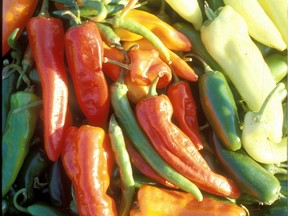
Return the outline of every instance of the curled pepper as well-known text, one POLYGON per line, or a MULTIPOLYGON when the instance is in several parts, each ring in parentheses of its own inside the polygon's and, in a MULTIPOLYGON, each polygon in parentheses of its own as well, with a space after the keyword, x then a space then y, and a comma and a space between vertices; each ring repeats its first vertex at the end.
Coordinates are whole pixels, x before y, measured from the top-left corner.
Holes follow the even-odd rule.
MULTIPOLYGON (((287 161, 287 137, 282 138, 282 139, 279 143, 275 143, 268 139, 268 135, 269 131, 272 126, 268 122, 267 124, 266 116, 270 114, 266 110, 269 103, 273 102, 272 98, 277 96, 279 101, 280 99, 278 96, 278 90, 285 87, 283 83, 279 83, 275 88, 268 96, 264 102, 259 112, 253 112, 249 111, 245 114, 243 126, 242 136, 242 140, 243 146, 247 153, 255 160, 259 162, 267 164, 274 163, 278 163, 282 162, 287 161)), ((281 116, 279 113, 280 120, 279 118, 278 121, 283 121, 283 112, 281 116)), ((280 128, 281 132, 282 134, 282 128, 280 128)))
POLYGON ((159 215, 163 216, 167 216, 174 215, 172 216, 189 215, 216 215, 239 216, 243 216, 247 215, 245 209, 231 202, 226 202, 213 197, 204 197, 202 202, 197 201, 191 194, 179 191, 171 190, 166 189, 148 185, 143 185, 139 190, 137 194, 139 208, 135 208, 131 209, 130 214, 132 216, 140 216, 144 215, 155 216, 159 215))
POLYGON ((148 97, 138 102, 135 108, 136 116, 139 124, 147 136, 156 150, 163 159, 183 175, 185 176, 201 189, 207 192, 219 195, 231 197, 239 197, 240 193, 236 185, 231 181, 223 176, 217 174, 210 170, 210 168, 202 156, 185 133, 174 124, 171 120, 173 113, 173 109, 169 98, 164 94, 158 95, 154 88, 157 78, 151 87, 148 97))
POLYGON ((10 188, 15 180, 26 157, 29 151, 30 141, 33 135, 35 130, 39 112, 42 102, 38 96, 32 92, 27 90, 28 91, 19 91, 11 95, 10 102, 10 109, 8 114, 6 126, 2 138, 2 199, 10 188))
POLYGON ((49 17, 48 10, 48 6, 49 2, 46 0, 43 3, 39 16, 31 18, 27 25, 27 29, 29 42, 41 82, 43 99, 44 121, 44 140, 45 150, 49 159, 53 161, 57 160, 60 154, 65 126, 66 117, 68 102, 68 80, 65 67, 64 58, 64 30, 62 21, 57 18, 49 17))
POLYGON ((108 136, 102 128, 87 125, 83 125, 79 128, 73 127, 68 128, 63 149, 61 153, 63 166, 74 187, 79 215, 95 215, 96 213, 100 215, 115 215, 117 214, 114 200, 109 196, 106 193, 110 183, 110 171, 111 156, 107 155, 107 151, 105 149, 110 148, 110 140, 108 136))

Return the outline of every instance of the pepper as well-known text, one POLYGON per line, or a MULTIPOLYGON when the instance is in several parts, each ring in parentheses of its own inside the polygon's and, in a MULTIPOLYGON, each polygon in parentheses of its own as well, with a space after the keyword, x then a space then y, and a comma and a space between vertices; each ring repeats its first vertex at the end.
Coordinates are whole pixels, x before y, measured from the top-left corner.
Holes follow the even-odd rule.
POLYGON ((122 181, 121 188, 122 192, 118 211, 119 215, 124 216, 125 216, 129 215, 129 211, 132 205, 133 200, 135 191, 135 183, 134 183, 132 167, 130 160, 129 155, 127 151, 124 136, 122 130, 118 124, 116 120, 114 115, 112 115, 110 119, 108 131, 112 146, 112 149, 114 153, 117 165, 118 165, 121 178, 121 183, 122 181))
POLYGON ((111 156, 109 156, 105 150, 110 144, 110 140, 103 128, 87 125, 83 125, 78 128, 73 126, 67 129, 64 145, 61 153, 63 166, 67 174, 70 179, 75 190, 76 199, 79 215, 95 215, 95 213, 102 215, 115 215, 117 214, 114 200, 106 193, 110 183, 110 171, 111 156))
POLYGON ((78 102, 82 111, 92 125, 103 127, 107 124, 107 120, 110 107, 107 81, 102 68, 103 59, 104 55, 103 44, 99 31, 96 24, 90 21, 81 24, 78 20, 78 25, 71 27, 65 34, 65 45, 66 57, 77 99, 78 102))
POLYGON ((31 18, 27 24, 27 28, 29 43, 31 47, 38 73, 41 81, 43 102, 44 122, 44 142, 45 150, 49 159, 52 161, 56 161, 60 154, 63 138, 68 101, 68 80, 65 68, 64 57, 64 30, 62 21, 57 18, 49 17, 48 10, 48 1, 44 0, 39 16, 31 18))
POLYGON ((276 83, 279 83, 288 73, 288 68, 287 53, 286 55, 282 55, 279 53, 275 53, 271 54, 264 58, 269 68, 276 83))
POLYGON ((272 204, 274 205, 266 206, 268 205, 254 207, 250 212, 254 215, 252 216, 261 216, 265 215, 274 216, 284 216, 288 214, 287 205, 287 201, 288 201, 286 197, 284 197, 277 200, 272 204))
POLYGON ((247 24, 249 35, 256 40, 265 45, 276 49, 282 51, 287 48, 285 43, 279 31, 272 21, 261 6, 257 0, 245 0, 240 2, 233 0, 223 0, 225 4, 231 6, 236 12, 240 14, 247 24))
MULTIPOLYGON (((192 45, 188 38, 182 33, 174 28, 169 24, 159 18, 155 15, 146 11, 134 9, 129 11, 129 13, 124 17, 132 19, 137 22, 142 24, 156 35, 164 44, 168 49, 175 51, 183 51, 187 52, 191 50, 192 45)), ((135 36, 135 39, 131 40, 131 36, 133 39, 135 34, 121 28, 116 28, 115 30, 120 37, 124 41, 133 41, 138 40, 143 38, 140 34, 139 38, 135 36), (129 35, 132 34, 132 36, 129 35)))
POLYGON ((172 105, 173 109, 173 116, 175 116, 177 122, 181 130, 187 135, 198 150, 203 149, 203 144, 200 135, 198 124, 197 111, 195 101, 193 96, 188 82, 184 80, 180 80, 178 76, 173 71, 174 83, 169 85, 167 91, 167 95, 172 105))
MULTIPOLYGON (((221 66, 223 68, 223 72, 233 84, 251 111, 258 111, 267 96, 276 85, 268 66, 256 45, 253 42, 249 35, 247 26, 243 18, 231 7, 227 5, 225 6, 216 14, 205 4, 205 11, 209 20, 201 27, 201 40, 209 53, 221 66), (229 30, 223 34, 223 29, 234 29, 233 31, 229 30)), ((275 121, 278 117, 279 113, 283 113, 281 103, 275 101, 273 105, 268 108, 270 114, 268 120, 269 122, 273 122, 274 126, 271 130, 269 136, 270 140, 278 141, 281 139, 278 129, 282 127, 281 122, 275 121)))
POLYGON ((221 67, 215 60, 208 52, 205 47, 201 39, 200 32, 196 30, 190 25, 186 23, 182 22, 177 22, 172 26, 174 27, 178 30, 180 31, 187 36, 193 45, 193 47, 192 51, 197 54, 201 56, 208 65, 214 70, 223 71, 223 70, 221 67))
POLYGON ((12 94, 10 100, 10 110, 8 114, 6 126, 2 138, 2 198, 4 197, 15 180, 28 153, 29 149, 30 141, 34 133, 38 118, 40 104, 42 106, 42 102, 39 97, 30 91, 19 91, 12 94))
POLYGON ((165 216, 172 215, 176 216, 185 215, 216 215, 243 216, 247 215, 245 209, 231 202, 226 202, 213 197, 204 197, 202 202, 197 201, 192 195, 181 191, 169 190, 166 189, 148 185, 143 185, 139 190, 137 194, 139 206, 139 209, 135 208, 131 209, 130 214, 132 216, 136 216, 146 215, 153 216, 160 215, 165 216))
POLYGON ((131 162, 132 162, 133 166, 137 168, 138 172, 139 171, 146 176, 155 181, 165 186, 170 187, 176 187, 168 181, 162 177, 156 172, 151 167, 142 156, 135 148, 127 138, 125 141, 127 150, 129 154, 131 162))
POLYGON ((186 191, 194 195, 198 201, 202 201, 202 195, 200 191, 193 183, 183 176, 177 172, 167 163, 162 159, 154 149, 152 145, 140 127, 126 95, 128 90, 126 85, 124 83, 123 74, 121 74, 118 80, 110 86, 111 100, 112 107, 116 118, 123 130, 126 135, 133 145, 139 152, 151 167, 161 176, 173 184, 186 191))
POLYGON ((184 19, 192 24, 196 30, 200 30, 201 26, 203 22, 203 18, 201 10, 199 4, 197 0, 182 0, 175 2, 177 1, 170 0, 166 0, 166 1, 176 13, 177 13, 184 19))
POLYGON ((165 94, 158 95, 155 89, 155 83, 157 83, 157 78, 150 88, 150 91, 147 97, 136 104, 135 110, 137 119, 141 127, 160 156, 175 169, 194 183, 203 190, 210 193, 233 198, 240 196, 239 190, 233 182, 223 176, 222 176, 211 171, 208 165, 200 153, 193 144, 187 135, 170 120, 173 114, 173 108, 169 99, 165 94))
POLYGON ((277 2, 277 5, 272 4, 272 2, 268 0, 258 0, 259 3, 266 13, 270 18, 276 26, 280 32, 284 41, 285 41, 286 45, 287 48, 288 44, 288 40, 287 29, 288 26, 287 13, 288 2, 285 0, 281 0, 277 2))
POLYGON ((39 178, 47 169, 50 165, 50 161, 47 157, 44 150, 40 148, 38 145, 31 147, 27 156, 21 167, 21 169, 17 176, 17 184, 20 188, 24 187, 26 191, 25 191, 27 198, 27 203, 31 203, 34 201, 35 197, 35 193, 34 188, 35 178, 39 178))
MULTIPOLYGON (((171 60, 171 64, 170 65, 174 70, 177 75, 178 76, 189 81, 193 81, 193 82, 198 80, 198 77, 193 68, 188 65, 185 60, 178 55, 174 52, 170 50, 169 51, 171 60)), ((149 42, 149 41, 144 38, 139 40, 131 42, 124 41, 122 44, 124 49, 129 49, 127 48, 131 47, 136 44, 139 45, 139 49, 142 50, 152 50, 156 48, 149 42)), ((160 56, 162 59, 161 55, 160 53, 160 56)))
POLYGON ((215 150, 218 157, 221 163, 224 168, 241 189, 242 192, 248 194, 257 199, 260 204, 270 205, 278 199, 281 187, 279 182, 277 178, 271 174, 264 168, 244 152, 242 151, 234 151, 228 150, 223 148, 223 145, 215 133, 213 133, 213 142, 215 146, 215 150))
MULTIPOLYGON (((114 47, 121 46, 121 42, 120 44, 121 39, 110 26, 103 23, 97 22, 96 23, 96 24, 100 33, 102 39, 104 43, 108 45, 110 48, 111 46, 114 47)), ((105 51, 104 49, 104 53, 105 55, 105 51)))
MULTIPOLYGON (((282 162, 287 161, 287 137, 282 138, 281 142, 275 143, 268 138, 269 131, 273 125, 270 125, 269 122, 267 124, 267 114, 268 116, 267 110, 268 104, 272 102, 273 97, 278 97, 278 101, 279 99, 278 90, 285 87, 283 83, 279 83, 269 95, 268 95, 261 108, 259 112, 253 112, 249 111, 245 114, 241 139, 242 139, 243 146, 247 153, 255 160, 259 162, 267 164, 274 163, 278 163, 282 162)), ((283 112, 277 120, 278 121, 283 121, 283 112)), ((279 129, 282 135, 282 127, 279 129)))
POLYGON ((150 85, 156 77, 160 75, 161 73, 161 76, 158 83, 157 84, 157 88, 163 88, 169 84, 172 78, 172 73, 169 66, 159 58, 159 54, 157 50, 154 49, 150 50, 132 49, 128 54, 131 60, 131 69, 129 73, 130 78, 132 82, 137 84, 140 85, 150 85))
POLYGON ((6 54, 7 54, 10 49, 9 45, 8 44, 8 38, 13 31, 17 28, 19 28, 19 35, 18 33, 17 38, 20 36, 26 26, 27 23, 32 16, 37 6, 38 2, 38 0, 4 0, 2 6, 3 12, 2 16, 3 20, 2 25, 2 57, 6 54))

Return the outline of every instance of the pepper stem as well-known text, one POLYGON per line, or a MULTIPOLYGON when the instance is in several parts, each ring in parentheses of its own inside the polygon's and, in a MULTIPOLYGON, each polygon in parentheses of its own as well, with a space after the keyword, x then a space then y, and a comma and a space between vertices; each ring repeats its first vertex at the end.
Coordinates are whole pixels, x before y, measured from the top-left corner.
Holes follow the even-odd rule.
POLYGON ((157 84, 161 75, 159 74, 153 81, 150 86, 149 89, 147 96, 148 97, 156 96, 158 95, 157 90, 157 84))
POLYGON ((25 208, 19 205, 17 201, 19 196, 21 195, 19 194, 22 194, 24 198, 24 202, 28 201, 27 200, 27 197, 26 188, 23 188, 18 191, 16 193, 13 198, 13 203, 16 209, 22 212, 29 214, 28 210, 26 209, 28 208, 25 208))
POLYGON ((188 53, 190 54, 185 55, 185 58, 190 57, 192 57, 193 60, 193 57, 197 58, 201 63, 203 65, 205 73, 212 72, 213 72, 212 68, 208 65, 202 57, 198 55, 193 53, 188 53))
POLYGON ((214 11, 210 8, 208 3, 205 1, 204 2, 204 7, 205 13, 207 17, 210 21, 213 21, 217 16, 214 11))
POLYGON ((275 86, 275 87, 269 94, 266 98, 262 105, 260 109, 255 116, 254 121, 256 122, 260 122, 264 113, 267 108, 269 103, 275 95, 279 93, 279 92, 282 88, 286 88, 285 87, 284 83, 280 83, 275 86))
POLYGON ((50 16, 48 11, 49 7, 49 0, 43 0, 40 11, 38 15, 40 17, 48 17, 50 16))

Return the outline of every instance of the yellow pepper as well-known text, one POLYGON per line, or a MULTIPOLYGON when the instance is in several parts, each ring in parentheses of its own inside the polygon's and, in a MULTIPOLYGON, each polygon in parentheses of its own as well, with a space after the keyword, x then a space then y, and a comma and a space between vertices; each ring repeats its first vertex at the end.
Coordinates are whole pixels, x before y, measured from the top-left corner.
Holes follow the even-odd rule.
POLYGON ((248 31, 250 36, 259 42, 265 45, 276 49, 282 51, 286 49, 286 45, 278 29, 274 24, 270 18, 265 12, 257 0, 224 0, 225 5, 229 5, 230 6, 241 15, 244 20, 245 20, 248 27, 248 31))

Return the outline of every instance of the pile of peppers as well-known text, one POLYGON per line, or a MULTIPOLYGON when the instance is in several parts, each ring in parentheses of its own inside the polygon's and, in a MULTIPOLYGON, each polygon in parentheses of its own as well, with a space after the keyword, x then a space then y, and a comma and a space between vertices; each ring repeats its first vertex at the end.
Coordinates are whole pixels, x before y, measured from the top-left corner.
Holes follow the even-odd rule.
POLYGON ((3 0, 2 47, 2 215, 37 215, 122 216, 233 215, 237 216, 252 215, 287 215, 288 204, 287 183, 287 138, 288 132, 287 85, 288 62, 287 53, 288 39, 287 0, 279 0, 273 6, 269 0, 176 0, 3 0))

